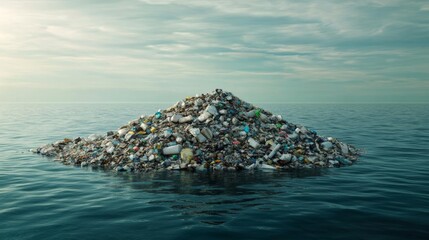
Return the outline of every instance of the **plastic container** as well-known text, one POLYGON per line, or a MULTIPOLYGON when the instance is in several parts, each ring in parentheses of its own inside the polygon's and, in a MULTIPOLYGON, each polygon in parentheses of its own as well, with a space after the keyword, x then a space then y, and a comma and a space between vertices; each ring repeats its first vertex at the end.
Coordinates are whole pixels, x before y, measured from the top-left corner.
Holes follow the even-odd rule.
POLYGON ((182 145, 178 144, 179 145, 176 145, 168 147, 163 148, 163 154, 166 155, 171 155, 178 154, 180 153, 182 149, 182 145))

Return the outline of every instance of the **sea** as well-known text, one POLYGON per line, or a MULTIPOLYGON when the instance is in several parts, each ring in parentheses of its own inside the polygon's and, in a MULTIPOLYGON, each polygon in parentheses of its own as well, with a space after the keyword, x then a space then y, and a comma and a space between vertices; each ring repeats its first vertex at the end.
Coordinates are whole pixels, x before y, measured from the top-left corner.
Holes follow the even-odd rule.
POLYGON ((288 171, 196 172, 170 171, 135 174, 106 171, 88 167, 66 166, 52 159, 33 154, 28 150, 59 140, 114 130, 143 114, 153 114, 160 108, 167 108, 172 103, 0 103, 0 240, 41 239, 45 240, 90 239, 324 239, 429 239, 429 104, 313 104, 261 103, 257 105, 275 114, 281 114, 286 121, 310 127, 323 136, 331 136, 362 149, 363 154, 356 164, 348 167, 324 169, 288 171))

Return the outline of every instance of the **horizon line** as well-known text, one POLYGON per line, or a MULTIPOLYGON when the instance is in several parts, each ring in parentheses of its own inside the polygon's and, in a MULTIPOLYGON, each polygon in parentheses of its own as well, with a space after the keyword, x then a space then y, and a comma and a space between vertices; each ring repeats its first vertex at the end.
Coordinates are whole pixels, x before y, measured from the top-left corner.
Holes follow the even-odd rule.
MULTIPOLYGON (((76 101, 78 102, 70 101, 0 101, 0 104, 31 104, 29 103, 36 104, 128 104, 133 104, 150 103, 173 104, 179 101, 121 101, 117 101, 113 102, 107 101, 76 101)), ((259 104, 429 104, 429 102, 251 102, 245 101, 252 104, 259 104)))

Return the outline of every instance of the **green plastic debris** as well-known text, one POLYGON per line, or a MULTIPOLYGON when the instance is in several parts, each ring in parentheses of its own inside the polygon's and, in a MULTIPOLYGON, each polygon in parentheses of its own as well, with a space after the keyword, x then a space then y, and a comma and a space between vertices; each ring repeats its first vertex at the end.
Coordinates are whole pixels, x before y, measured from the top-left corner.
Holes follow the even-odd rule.
POLYGON ((256 109, 255 111, 255 115, 258 119, 261 115, 261 109, 256 109))

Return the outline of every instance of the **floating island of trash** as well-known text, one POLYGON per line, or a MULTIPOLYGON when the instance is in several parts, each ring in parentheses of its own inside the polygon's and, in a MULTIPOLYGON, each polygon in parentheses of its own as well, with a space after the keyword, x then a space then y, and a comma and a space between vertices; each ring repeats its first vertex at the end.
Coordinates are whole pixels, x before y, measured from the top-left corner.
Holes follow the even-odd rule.
POLYGON ((292 169, 338 167, 352 165, 357 159, 359 155, 359 150, 352 146, 331 137, 326 138, 318 135, 315 131, 300 125, 289 123, 279 115, 275 115, 265 110, 248 103, 227 92, 218 89, 211 93, 189 97, 164 110, 160 110, 153 115, 138 118, 121 127, 116 131, 109 131, 104 136, 93 134, 86 138, 79 137, 72 139, 66 138, 60 141, 37 148, 33 151, 44 156, 54 157, 65 164, 100 167, 117 171, 140 172, 165 169, 172 170, 241 170, 264 169, 292 169))

